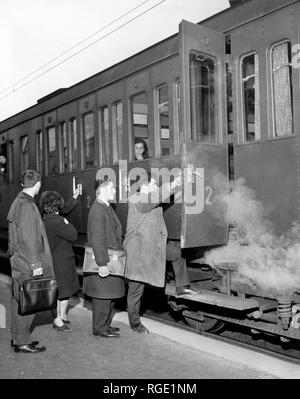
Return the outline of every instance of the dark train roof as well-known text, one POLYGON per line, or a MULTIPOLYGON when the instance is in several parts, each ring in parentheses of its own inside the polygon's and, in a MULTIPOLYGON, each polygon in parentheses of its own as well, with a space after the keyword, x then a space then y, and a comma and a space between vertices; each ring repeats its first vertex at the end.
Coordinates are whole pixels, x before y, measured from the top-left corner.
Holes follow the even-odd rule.
MULTIPOLYGON (((177 54, 179 50, 178 33, 177 33, 143 50, 124 60, 77 83, 66 89, 59 89, 39 99, 36 104, 0 122, 0 132, 6 131, 14 126, 50 111, 65 104, 73 101, 88 94, 145 68, 156 62, 177 54)), ((255 19, 259 18, 266 14, 291 4, 299 2, 299 0, 231 0, 232 6, 198 23, 202 25, 225 33, 237 27, 250 22, 255 19)))

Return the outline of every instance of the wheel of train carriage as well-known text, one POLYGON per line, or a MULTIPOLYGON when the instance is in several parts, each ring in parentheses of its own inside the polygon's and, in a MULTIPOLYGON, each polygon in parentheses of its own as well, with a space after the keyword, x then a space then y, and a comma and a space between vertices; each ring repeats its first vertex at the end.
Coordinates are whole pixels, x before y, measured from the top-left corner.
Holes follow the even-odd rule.
POLYGON ((223 321, 206 316, 204 316, 204 320, 203 321, 197 320, 197 313, 195 312, 189 312, 186 315, 184 311, 183 313, 183 317, 187 324, 195 330, 195 332, 208 332, 219 333, 224 329, 225 323, 223 321))

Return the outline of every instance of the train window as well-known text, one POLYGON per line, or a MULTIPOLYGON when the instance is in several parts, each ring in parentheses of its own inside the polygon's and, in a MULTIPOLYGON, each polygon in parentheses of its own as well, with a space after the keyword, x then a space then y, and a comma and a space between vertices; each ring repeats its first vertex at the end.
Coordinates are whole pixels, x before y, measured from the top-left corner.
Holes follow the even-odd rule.
POLYGON ((242 89, 243 111, 243 115, 244 135, 245 141, 249 142, 251 141, 260 140, 261 136, 260 123, 260 100, 259 83, 258 56, 256 53, 252 53, 243 57, 241 63, 242 89))
POLYGON ((94 123, 94 115, 93 113, 89 113, 83 116, 83 132, 84 154, 85 161, 84 165, 84 168, 93 168, 95 165, 95 144, 94 123))
POLYGON ((68 133, 69 131, 69 150, 70 148, 69 155, 69 171, 73 171, 77 169, 78 160, 77 145, 77 122, 76 118, 74 118, 69 121, 69 128, 68 133))
POLYGON ((98 114, 99 116, 100 135, 102 139, 102 151, 104 163, 105 165, 109 165, 110 163, 110 140, 109 142, 110 137, 109 130, 110 132, 109 117, 109 110, 108 106, 105 106, 100 109, 98 114))
POLYGON ((134 141, 134 155, 132 158, 136 160, 147 158, 149 157, 149 150, 148 123, 148 105, 146 93, 144 92, 131 97, 131 123, 134 141))
POLYGON ((37 131, 36 134, 36 170, 41 173, 42 173, 42 156, 43 152, 42 137, 42 131, 37 131))
POLYGON ((174 121, 174 133, 176 138, 176 151, 175 149, 176 153, 179 147, 178 138, 179 138, 182 131, 182 120, 181 99, 181 88, 180 81, 178 78, 175 82, 175 95, 174 114, 175 112, 174 121))
POLYGON ((48 175, 52 175, 57 173, 58 172, 57 165, 57 154, 56 133, 56 129, 55 127, 51 127, 47 129, 47 141, 48 157, 47 161, 49 162, 47 163, 48 169, 48 175))
POLYGON ((292 88, 292 78, 291 55, 291 44, 288 40, 274 45, 271 50, 272 74, 273 102, 274 133, 276 138, 286 135, 293 134, 293 111, 292 88))
POLYGON ((29 167, 29 147, 28 136, 24 136, 20 138, 21 144, 20 161, 21 167, 21 176, 29 167))
POLYGON ((68 150, 67 135, 66 122, 61 122, 59 128, 59 138, 58 142, 59 148, 59 172, 63 173, 67 172, 68 168, 68 150))
POLYGON ((162 85, 164 86, 159 87, 157 93, 157 105, 159 129, 160 141, 160 156, 169 155, 174 152, 174 142, 173 131, 171 131, 170 126, 169 104, 168 87, 167 85, 162 85))
POLYGON ((190 85, 191 107, 191 118, 192 140, 193 141, 208 143, 213 143, 219 140, 217 132, 218 125, 217 122, 217 92, 216 59, 203 53, 192 51, 190 54, 190 85))
POLYGON ((122 102, 118 102, 114 104, 113 105, 112 109, 112 113, 113 145, 113 161, 114 163, 118 161, 119 159, 123 159, 124 154, 123 153, 123 107, 122 102))

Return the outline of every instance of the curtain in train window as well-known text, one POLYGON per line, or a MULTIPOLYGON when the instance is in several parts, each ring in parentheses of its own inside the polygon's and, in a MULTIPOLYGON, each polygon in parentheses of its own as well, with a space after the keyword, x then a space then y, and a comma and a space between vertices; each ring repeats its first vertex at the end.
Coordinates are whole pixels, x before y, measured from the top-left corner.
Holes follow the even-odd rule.
POLYGON ((36 170, 41 173, 42 173, 42 166, 43 154, 42 135, 42 131, 37 131, 36 134, 36 170))
POLYGON ((166 84, 158 88, 158 120, 159 124, 160 146, 160 155, 164 156, 165 155, 169 155, 174 152, 173 133, 170 128, 169 102, 168 87, 166 84))
POLYGON ((217 122, 217 92, 216 59, 200 52, 190 52, 190 88, 191 110, 191 123, 192 141, 195 141, 207 143, 213 143, 218 141, 217 122))
POLYGON ((66 123, 62 122, 59 127, 59 142, 58 140, 59 148, 59 155, 60 165, 59 172, 63 173, 68 171, 68 149, 67 134, 66 123))
POLYGON ((242 71, 242 90, 243 110, 244 132, 245 141, 249 141, 247 142, 258 140, 261 138, 260 118, 260 99, 259 82, 258 55, 254 53, 242 58, 241 67, 242 71))
POLYGON ((57 165, 57 152, 56 135, 56 131, 55 127, 51 127, 47 129, 47 134, 48 154, 48 175, 52 175, 58 172, 57 165))
POLYGON ((133 159, 137 160, 140 159, 148 158, 151 151, 149 147, 148 124, 148 105, 146 93, 141 93, 136 95, 131 98, 131 121, 133 133, 134 143, 134 154, 133 159))
POLYGON ((123 159, 124 154, 123 153, 123 107, 122 102, 118 102, 113 105, 112 110, 112 118, 113 126, 112 124, 113 132, 113 161, 114 163, 118 161, 119 160, 123 159))
POLYGON ((77 169, 78 163, 77 141, 77 122, 75 118, 74 118, 69 121, 69 171, 73 171, 77 169))
POLYGON ((21 151, 20 155, 21 159, 21 176, 29 167, 29 147, 28 136, 24 136, 22 137, 21 138, 21 151))
POLYGON ((104 106, 99 110, 98 115, 99 124, 100 130, 100 136, 102 140, 98 140, 101 142, 101 147, 99 153, 101 154, 100 161, 100 165, 106 165, 106 166, 110 164, 110 135, 109 130, 110 132, 109 117, 109 110, 108 106, 104 106))
POLYGON ((278 137, 286 135, 293 134, 293 118, 292 85, 291 49, 291 43, 288 41, 276 45, 272 48, 271 55, 272 60, 273 90, 273 104, 274 120, 275 136, 278 137))
POLYGON ((174 128, 174 135, 176 139, 176 145, 174 150, 177 154, 179 147, 179 138, 182 132, 182 121, 181 100, 181 86, 179 78, 175 83, 175 104, 174 109, 175 113, 174 128))
POLYGON ((84 116, 83 119, 84 144, 85 154, 85 168, 93 168, 95 165, 95 147, 94 126, 94 117, 93 113, 89 113, 84 116))
POLYGON ((15 156, 14 146, 14 142, 12 141, 11 140, 8 144, 8 165, 9 181, 11 184, 14 180, 15 175, 14 170, 15 161, 14 154, 15 156))

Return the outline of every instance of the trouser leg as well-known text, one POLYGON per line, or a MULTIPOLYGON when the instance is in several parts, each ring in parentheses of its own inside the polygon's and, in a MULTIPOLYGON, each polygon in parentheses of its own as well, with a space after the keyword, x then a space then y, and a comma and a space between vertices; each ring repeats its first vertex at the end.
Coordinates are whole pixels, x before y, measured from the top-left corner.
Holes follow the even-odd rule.
POLYGON ((92 323, 93 333, 103 333, 107 332, 108 324, 110 316, 111 308, 111 299, 105 299, 93 298, 92 303, 92 323))
POLYGON ((111 323, 114 315, 114 309, 115 301, 113 300, 111 300, 110 308, 109 310, 107 322, 106 324, 108 325, 106 326, 110 326, 111 323))
POLYGON ((182 287, 189 286, 190 284, 190 280, 188 274, 186 263, 186 261, 181 255, 181 249, 178 243, 169 243, 168 241, 166 251, 166 258, 168 261, 172 261, 172 264, 175 276, 175 281, 176 287, 182 287))
POLYGON ((140 324, 140 310, 141 298, 143 294, 145 285, 143 283, 139 282, 132 281, 128 281, 127 305, 127 306, 129 322, 131 326, 140 324))
POLYGON ((16 299, 12 296, 11 319, 11 339, 14 340, 15 345, 26 345, 31 343, 32 341, 30 332, 30 328, 33 321, 35 315, 27 315, 23 316, 19 315, 18 310, 18 303, 16 299))

